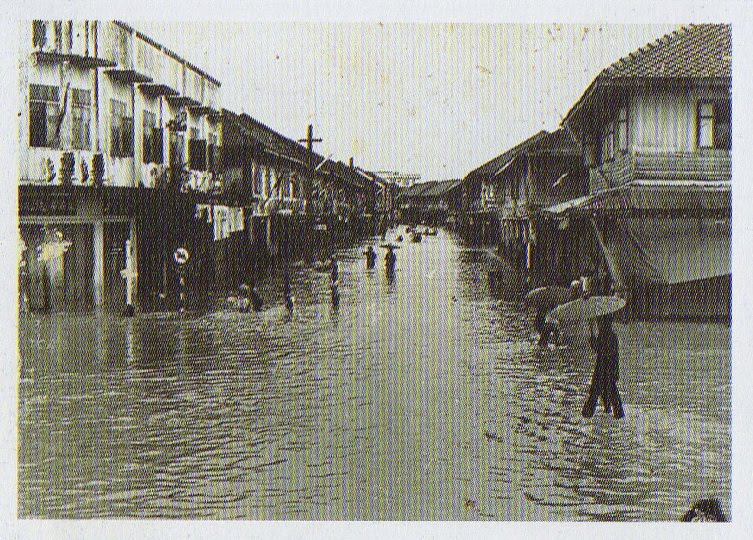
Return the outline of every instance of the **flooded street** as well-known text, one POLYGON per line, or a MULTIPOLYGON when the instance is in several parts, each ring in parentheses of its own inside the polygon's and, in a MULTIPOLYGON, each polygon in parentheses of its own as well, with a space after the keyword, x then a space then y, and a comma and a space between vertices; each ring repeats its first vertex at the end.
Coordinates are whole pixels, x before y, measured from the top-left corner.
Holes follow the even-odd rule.
POLYGON ((365 269, 362 244, 339 252, 340 307, 331 306, 327 274, 299 268, 290 276, 296 309, 289 319, 277 283, 262 283, 259 288, 266 305, 262 314, 242 314, 221 308, 205 314, 141 314, 130 320, 107 315, 20 315, 19 515, 23 517, 170 517, 193 518, 400 520, 532 519, 617 520, 677 520, 697 498, 718 497, 727 513, 730 508, 730 330, 727 324, 682 322, 616 324, 621 356, 619 384, 627 418, 618 422, 598 409, 592 420, 580 417, 595 358, 589 350, 577 346, 547 350, 537 349, 535 332, 517 302, 489 291, 484 256, 441 229, 438 236, 398 249, 395 279, 385 276, 382 249, 375 270, 365 269))

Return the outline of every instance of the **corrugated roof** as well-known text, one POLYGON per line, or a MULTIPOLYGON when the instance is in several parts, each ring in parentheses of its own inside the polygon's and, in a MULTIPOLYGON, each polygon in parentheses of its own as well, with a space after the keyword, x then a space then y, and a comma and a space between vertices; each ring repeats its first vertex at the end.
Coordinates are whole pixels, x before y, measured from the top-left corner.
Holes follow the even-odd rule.
POLYGON ((341 162, 328 159, 308 149, 295 141, 284 136, 245 113, 238 115, 224 108, 221 112, 225 118, 237 123, 245 135, 253 139, 269 154, 300 165, 310 170, 318 169, 321 174, 329 175, 342 182, 360 188, 364 188, 376 185, 376 179, 368 178, 360 174, 354 169, 341 162))
POLYGON ((451 179, 442 181, 430 181, 418 183, 404 189, 401 193, 401 199, 411 198, 441 197, 462 184, 462 179, 451 179))
POLYGON ((694 24, 685 26, 654 41, 620 59, 601 71, 566 115, 564 121, 574 115, 578 109, 591 100, 600 87, 612 84, 630 83, 636 80, 687 79, 731 79, 731 26, 727 24, 694 24))
POLYGON ((570 132, 562 127, 552 132, 547 134, 526 147, 522 153, 527 155, 546 154, 569 155, 581 155, 580 150, 570 132))

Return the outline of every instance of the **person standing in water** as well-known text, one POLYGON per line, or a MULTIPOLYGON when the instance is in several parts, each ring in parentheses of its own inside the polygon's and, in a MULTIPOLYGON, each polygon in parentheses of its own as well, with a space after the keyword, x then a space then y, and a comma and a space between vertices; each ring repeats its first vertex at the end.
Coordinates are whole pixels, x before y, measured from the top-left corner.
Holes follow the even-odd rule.
POLYGON ((619 354, 617 337, 612 327, 613 315, 607 315, 598 319, 598 334, 594 337, 592 324, 589 342, 596 355, 596 362, 587 398, 582 411, 583 417, 590 418, 594 414, 597 402, 600 396, 606 413, 612 413, 615 418, 620 419, 625 416, 621 399, 616 384, 619 378, 619 354))
POLYGON ((377 255, 372 246, 369 246, 364 253, 366 257, 366 265, 367 269, 373 269, 375 265, 377 255))
POLYGON ((387 252, 385 256, 385 267, 387 274, 394 274, 396 261, 396 256, 394 252, 394 249, 390 244, 387 248, 387 252))
POLYGON ((290 285, 289 276, 287 272, 285 272, 283 280, 283 298, 285 306, 289 313, 292 313, 294 308, 294 300, 291 294, 291 289, 290 285))
POLYGON ((331 282, 335 284, 338 280, 339 276, 339 269, 337 260, 333 257, 331 260, 331 282))

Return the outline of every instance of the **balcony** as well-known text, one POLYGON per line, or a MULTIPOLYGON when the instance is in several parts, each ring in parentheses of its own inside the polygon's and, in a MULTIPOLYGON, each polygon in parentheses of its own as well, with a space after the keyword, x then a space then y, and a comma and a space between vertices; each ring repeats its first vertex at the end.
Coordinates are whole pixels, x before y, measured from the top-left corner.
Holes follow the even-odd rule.
POLYGON ((115 63, 108 59, 84 55, 63 53, 48 51, 36 51, 32 53, 32 57, 35 62, 41 64, 54 64, 67 63, 73 66, 83 69, 92 69, 100 67, 114 67, 115 63))
POLYGON ((708 149, 700 152, 668 152, 660 153, 638 152, 620 155, 615 160, 605 163, 599 168, 595 167, 590 169, 589 185, 591 193, 623 185, 633 180, 641 179, 671 181, 731 181, 731 159, 730 152, 725 150, 708 149))

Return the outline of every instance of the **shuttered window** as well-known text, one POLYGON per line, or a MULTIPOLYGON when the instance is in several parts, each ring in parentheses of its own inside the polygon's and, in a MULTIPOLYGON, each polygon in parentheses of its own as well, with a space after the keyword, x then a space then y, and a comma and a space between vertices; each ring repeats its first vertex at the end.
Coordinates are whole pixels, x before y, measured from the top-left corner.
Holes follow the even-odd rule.
POLYGON ((698 110, 698 146, 702 148, 709 148, 713 147, 713 119, 714 121, 713 107, 713 103, 700 103, 698 110))
POLYGON ((29 92, 29 146, 36 147, 56 148, 59 143, 56 130, 59 114, 59 87, 31 84, 29 92))
POLYGON ((133 157, 134 153, 134 140, 133 117, 128 115, 126 104, 112 98, 110 104, 110 155, 113 157, 133 157))
POLYGON ((89 150, 91 146, 90 132, 91 112, 91 99, 89 90, 72 89, 72 107, 71 111, 72 117, 72 148, 78 150, 89 150))
POLYGON ((617 138, 617 150, 621 153, 626 153, 628 149, 628 130, 627 107, 621 107, 618 112, 617 119, 616 140, 617 138))
POLYGON ((715 148, 730 150, 732 142, 731 123, 731 102, 728 100, 714 103, 713 141, 715 148))
POLYGON ((702 102, 698 104, 697 133, 698 148, 713 148, 730 150, 732 142, 731 137, 731 100, 719 100, 712 102, 702 102))
POLYGON ((162 129, 157 127, 157 121, 156 114, 149 111, 143 111, 142 124, 142 163, 154 163, 159 164, 163 163, 163 133, 162 129))
POLYGON ((602 150, 603 159, 607 161, 613 160, 615 156, 615 122, 613 121, 606 125, 603 139, 602 144, 603 149, 602 150))

